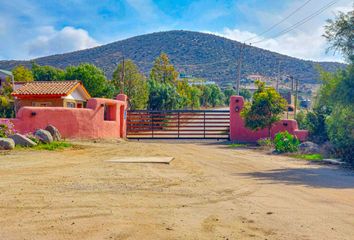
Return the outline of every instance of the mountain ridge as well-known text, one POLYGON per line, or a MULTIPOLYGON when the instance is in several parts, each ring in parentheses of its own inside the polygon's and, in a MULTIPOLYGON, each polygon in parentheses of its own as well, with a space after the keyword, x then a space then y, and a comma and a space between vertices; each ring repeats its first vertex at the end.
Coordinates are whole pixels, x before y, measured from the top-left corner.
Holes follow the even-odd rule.
MULTIPOLYGON (((227 38, 208 33, 180 30, 151 33, 132 37, 122 40, 91 48, 67 53, 51 55, 30 60, 6 60, 0 61, 0 68, 10 70, 17 65, 20 64, 30 67, 32 61, 42 65, 48 65, 61 68, 71 65, 77 65, 82 62, 86 62, 94 64, 102 69, 110 79, 115 68, 123 56, 127 59, 132 59, 143 73, 147 75, 153 64, 154 59, 163 51, 167 54, 179 72, 217 82, 221 85, 234 82, 236 78, 237 68, 237 63, 241 43, 227 38)), ((278 61, 281 62, 282 73, 292 75, 296 78, 305 83, 316 83, 319 79, 319 75, 317 69, 317 65, 321 66, 324 70, 333 72, 345 66, 344 63, 306 60, 293 57, 248 45, 244 50, 242 70, 242 76, 253 74, 259 74, 270 77, 275 77, 278 72, 278 61)))

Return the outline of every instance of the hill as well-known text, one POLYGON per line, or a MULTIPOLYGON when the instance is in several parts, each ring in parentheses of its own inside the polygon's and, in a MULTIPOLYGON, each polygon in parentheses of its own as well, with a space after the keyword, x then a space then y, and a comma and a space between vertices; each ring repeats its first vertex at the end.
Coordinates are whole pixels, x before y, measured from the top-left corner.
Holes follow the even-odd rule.
MULTIPOLYGON (((210 34, 187 31, 168 31, 142 35, 93 48, 69 53, 55 55, 34 59, 34 61, 41 65, 49 65, 61 68, 64 68, 69 65, 76 65, 82 62, 92 63, 103 69, 108 78, 111 78, 117 63, 121 60, 123 55, 127 58, 132 59, 146 75, 148 74, 152 66, 154 59, 162 52, 167 53, 179 72, 214 81, 222 85, 227 83, 234 82, 236 78, 238 56, 241 43, 228 39, 210 34)), ((292 75, 304 83, 317 83, 319 75, 316 69, 316 65, 321 65, 326 71, 335 71, 336 69, 344 67, 344 64, 333 62, 318 62, 302 60, 255 47, 248 46, 245 50, 242 71, 242 77, 251 74, 259 74, 270 77, 275 76, 278 72, 278 61, 281 60, 281 68, 283 73, 292 75)), ((19 64, 30 66, 30 61, 0 61, 0 68, 9 70, 19 64)))

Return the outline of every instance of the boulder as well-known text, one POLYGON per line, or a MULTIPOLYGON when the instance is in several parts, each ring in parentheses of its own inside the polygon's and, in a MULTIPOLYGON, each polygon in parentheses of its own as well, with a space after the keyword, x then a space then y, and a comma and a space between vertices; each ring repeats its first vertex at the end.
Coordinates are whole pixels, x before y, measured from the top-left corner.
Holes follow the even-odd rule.
POLYGON ((39 129, 35 131, 34 136, 40 140, 41 142, 45 143, 49 143, 53 142, 53 138, 49 131, 41 129, 39 129))
POLYGON ((52 125, 48 125, 45 129, 46 131, 50 132, 50 133, 52 136, 54 141, 60 141, 61 139, 61 135, 59 131, 56 127, 52 125))
POLYGON ((3 150, 10 150, 14 149, 15 145, 15 144, 14 140, 13 140, 9 138, 0 138, 0 149, 3 150))
POLYGON ((304 142, 299 145, 299 151, 302 153, 307 154, 311 154, 320 153, 321 150, 320 149, 319 145, 316 144, 312 142, 308 141, 304 142))
POLYGON ((8 137, 11 138, 15 143, 15 145, 18 145, 24 147, 32 147, 38 145, 35 142, 25 136, 18 133, 15 134, 8 137))

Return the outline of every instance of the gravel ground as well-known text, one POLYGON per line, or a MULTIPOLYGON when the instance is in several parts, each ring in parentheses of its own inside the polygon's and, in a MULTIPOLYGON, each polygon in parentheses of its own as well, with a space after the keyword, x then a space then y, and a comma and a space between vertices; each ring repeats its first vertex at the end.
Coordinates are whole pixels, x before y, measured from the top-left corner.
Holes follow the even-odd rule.
POLYGON ((82 147, 60 151, 43 151, 17 150, 0 156, 0 239, 257 239, 332 239, 354 239, 354 172, 333 166, 318 165, 281 156, 273 156, 260 151, 249 149, 232 149, 223 143, 168 141, 155 142, 142 141, 138 142, 78 142, 82 147), (170 164, 109 163, 105 161, 118 156, 168 156, 176 158, 170 164))

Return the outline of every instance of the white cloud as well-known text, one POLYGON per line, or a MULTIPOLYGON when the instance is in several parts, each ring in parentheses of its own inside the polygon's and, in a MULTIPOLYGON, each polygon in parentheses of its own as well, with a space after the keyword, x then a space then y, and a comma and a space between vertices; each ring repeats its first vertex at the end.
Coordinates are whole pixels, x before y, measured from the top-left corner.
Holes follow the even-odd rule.
POLYGON ((33 57, 43 56, 47 55, 80 50, 97 46, 99 45, 96 40, 89 36, 88 32, 85 30, 80 28, 76 28, 68 26, 58 31, 50 26, 38 28, 38 35, 35 39, 30 41, 26 44, 29 55, 33 57))
MULTIPOLYGON (((262 40, 261 42, 252 44, 253 46, 262 48, 295 57, 309 60, 322 61, 337 61, 344 62, 343 56, 338 55, 334 55, 331 53, 326 54, 326 50, 328 46, 326 40, 322 35, 324 31, 323 27, 326 19, 333 19, 336 14, 340 11, 347 12, 353 9, 352 0, 343 0, 340 5, 336 5, 326 11, 322 14, 312 19, 305 24, 300 26, 296 29, 278 37, 275 36, 278 33, 314 12, 314 9, 318 9, 318 5, 322 6, 324 4, 319 1, 313 1, 312 5, 300 12, 295 16, 289 19, 264 36, 259 36, 255 33, 250 31, 241 30, 238 28, 225 28, 221 31, 212 33, 214 34, 238 41, 243 42, 251 38, 253 39, 245 43, 255 42, 262 40)), ((268 23, 262 27, 263 31, 282 19, 288 14, 270 16, 268 13, 258 12, 253 9, 254 13, 249 14, 256 16, 262 26, 264 22, 268 23)), ((300 4, 292 2, 288 9, 293 9, 300 4)))
MULTIPOLYGON (((328 61, 340 61, 342 60, 340 56, 326 55, 325 53, 327 45, 325 40, 322 36, 323 30, 321 26, 320 28, 313 30, 312 33, 307 33, 299 31, 290 34, 286 34, 281 36, 277 38, 272 38, 266 39, 262 42, 252 45, 258 47, 291 56, 295 57, 309 60, 328 61)), ((262 40, 264 38, 258 36, 254 33, 246 31, 242 31, 238 29, 233 29, 225 28, 222 32, 212 33, 223 37, 241 42, 243 42, 248 39, 253 38, 252 41, 262 40)))

